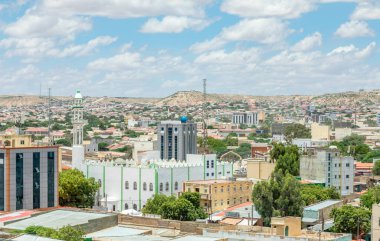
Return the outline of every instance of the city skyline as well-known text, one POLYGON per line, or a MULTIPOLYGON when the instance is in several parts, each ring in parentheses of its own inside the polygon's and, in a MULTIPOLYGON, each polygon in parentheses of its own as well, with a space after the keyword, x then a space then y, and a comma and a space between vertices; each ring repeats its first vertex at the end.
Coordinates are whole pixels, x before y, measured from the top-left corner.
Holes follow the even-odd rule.
POLYGON ((0 65, 2 90, 0 94, 29 94, 38 95, 41 85, 44 91, 51 86, 54 95, 71 95, 75 89, 81 89, 86 95, 97 96, 143 97, 164 97, 182 90, 201 90, 203 77, 208 79, 208 92, 229 94, 262 95, 319 94, 352 90, 380 88, 378 33, 380 26, 380 3, 374 0, 300 0, 294 1, 262 0, 240 1, 234 0, 212 1, 119 1, 62 0, 57 2, 51 0, 35 1, 29 0, 7 1, 0 2, 0 65))

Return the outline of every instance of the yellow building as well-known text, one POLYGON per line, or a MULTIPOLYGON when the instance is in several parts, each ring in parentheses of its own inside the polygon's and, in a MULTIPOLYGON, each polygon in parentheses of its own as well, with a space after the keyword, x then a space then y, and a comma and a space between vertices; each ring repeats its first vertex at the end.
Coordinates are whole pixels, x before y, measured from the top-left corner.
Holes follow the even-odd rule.
POLYGON ((28 147, 32 146, 32 136, 30 135, 0 135, 0 146, 5 147, 19 148, 24 147, 28 147))
POLYGON ((330 140, 331 134, 331 127, 327 125, 321 125, 317 123, 313 123, 312 125, 311 123, 311 132, 312 140, 330 140))
POLYGON ((266 161, 262 159, 251 159, 247 160, 247 178, 251 178, 263 180, 268 180, 270 177, 275 167, 275 163, 271 163, 266 161))
POLYGON ((218 211, 224 210, 235 205, 251 201, 252 189, 253 183, 250 181, 244 181, 222 180, 202 180, 198 181, 188 181, 183 183, 183 192, 197 192, 201 194, 201 201, 200 205, 204 208, 206 212, 211 213, 218 211))
POLYGON ((294 237, 299 236, 302 234, 301 227, 301 218, 299 217, 272 217, 271 220, 271 234, 274 234, 280 236, 292 236, 294 237))

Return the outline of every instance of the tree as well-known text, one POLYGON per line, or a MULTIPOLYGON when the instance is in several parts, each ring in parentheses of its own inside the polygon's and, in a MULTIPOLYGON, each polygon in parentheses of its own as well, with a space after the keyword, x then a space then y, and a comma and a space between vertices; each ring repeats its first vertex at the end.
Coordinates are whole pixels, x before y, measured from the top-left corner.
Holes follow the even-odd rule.
POLYGON ((101 143, 98 143, 98 150, 101 151, 108 151, 108 147, 107 149, 108 143, 103 142, 99 142, 101 143))
POLYGON ((374 162, 374 159, 380 159, 380 150, 374 150, 369 152, 362 158, 361 162, 368 163, 374 162))
POLYGON ((153 196, 153 198, 148 199, 146 204, 142 211, 145 214, 160 214, 161 212, 161 210, 160 209, 163 204, 174 200, 176 198, 173 196, 167 196, 163 194, 157 194, 153 196))
POLYGON ((300 190, 301 190, 300 183, 291 174, 287 173, 284 179, 280 189, 280 194, 279 198, 275 200, 275 209, 279 211, 281 216, 302 216, 303 209, 304 203, 301 197, 300 190))
POLYGON ((84 207, 92 207, 94 203, 96 193, 101 186, 96 182, 94 178, 87 179, 82 172, 76 169, 64 171, 59 175, 59 202, 61 206, 84 207))
POLYGON ((164 203, 161 208, 161 214, 162 218, 166 219, 170 219, 184 221, 195 221, 197 218, 197 213, 195 208, 192 204, 191 202, 184 198, 180 198, 173 201, 164 203))
POLYGON ((359 227, 359 237, 356 237, 356 239, 359 239, 361 236, 369 231, 371 227, 371 211, 364 207, 357 207, 349 205, 345 205, 338 208, 334 208, 330 214, 330 217, 334 219, 334 225, 332 229, 333 232, 342 233, 350 233, 354 236, 356 236, 358 225, 359 227))
POLYGON ((334 145, 338 147, 341 152, 341 153, 351 155, 357 160, 360 161, 365 158, 370 151, 371 151, 368 145, 364 144, 365 140, 365 137, 357 135, 358 134, 353 134, 350 136, 348 136, 344 138, 341 142, 332 142, 331 145, 334 145))
POLYGON ((319 202, 330 199, 339 199, 341 198, 339 193, 335 188, 331 187, 327 188, 319 186, 313 185, 305 185, 301 186, 301 196, 306 206, 319 202))
POLYGON ((252 153, 251 155, 251 144, 247 143, 242 143, 236 150, 235 148, 235 152, 239 154, 242 158, 246 158, 251 157, 252 153))
POLYGON ((252 195, 253 201, 256 209, 258 213, 262 216, 264 224, 264 225, 269 226, 273 212, 273 199, 271 186, 270 186, 268 181, 261 181, 254 186, 254 189, 252 195))
POLYGON ((278 159, 275 166, 275 171, 277 172, 282 171, 285 176, 288 173, 294 176, 299 176, 300 159, 296 154, 292 153, 286 153, 285 155, 281 155, 278 159))
POLYGON ((57 230, 51 228, 47 228, 42 226, 30 226, 25 229, 25 233, 39 236, 44 237, 56 239, 67 241, 82 241, 82 238, 85 233, 81 230, 73 227, 71 226, 65 226, 57 230))
POLYGON ((296 138, 311 138, 311 133, 310 129, 306 128, 305 126, 301 124, 296 123, 294 124, 289 125, 285 128, 285 132, 284 134, 285 140, 288 144, 292 143, 292 140, 296 138))
POLYGON ((70 140, 66 139, 60 139, 56 141, 56 145, 57 144, 65 146, 71 146, 72 145, 70 140))
POLYGON ((380 160, 377 160, 374 165, 373 168, 372 172, 373 172, 374 175, 380 175, 380 160))
POLYGON ((380 186, 374 186, 376 187, 369 188, 367 192, 364 194, 360 196, 360 202, 361 206, 365 207, 369 209, 372 209, 372 205, 380 202, 380 186))

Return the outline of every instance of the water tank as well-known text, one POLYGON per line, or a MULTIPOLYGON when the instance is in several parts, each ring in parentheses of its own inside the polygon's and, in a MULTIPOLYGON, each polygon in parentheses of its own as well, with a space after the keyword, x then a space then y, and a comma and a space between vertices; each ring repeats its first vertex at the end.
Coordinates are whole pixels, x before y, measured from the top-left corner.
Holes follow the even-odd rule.
POLYGON ((187 116, 182 116, 180 119, 181 123, 186 123, 188 120, 187 116))

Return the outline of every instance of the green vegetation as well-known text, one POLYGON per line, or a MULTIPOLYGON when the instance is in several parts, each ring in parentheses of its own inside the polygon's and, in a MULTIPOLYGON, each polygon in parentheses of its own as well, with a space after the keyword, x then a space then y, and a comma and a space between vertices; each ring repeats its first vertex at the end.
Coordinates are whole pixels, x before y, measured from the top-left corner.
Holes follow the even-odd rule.
MULTIPOLYGON (((334 225, 332 228, 332 232, 345 233, 350 233, 354 236, 356 236, 358 225, 359 227, 359 236, 360 236, 370 231, 371 225, 371 211, 364 207, 357 207, 349 205, 345 205, 338 208, 334 208, 329 216, 334 219, 334 225)), ((356 239, 360 238, 361 237, 356 237, 356 239)))
POLYGON ((371 163, 374 162, 374 159, 380 159, 380 150, 376 149, 378 150, 373 150, 369 152, 362 158, 361 162, 367 163, 371 163))
POLYGON ((341 197, 339 193, 336 189, 332 187, 328 188, 323 187, 314 185, 302 185, 301 188, 301 196, 306 206, 326 200, 331 199, 340 199, 341 197))
POLYGON ((269 227, 271 217, 276 216, 301 216, 303 211, 304 203, 301 197, 301 186, 299 182, 293 176, 288 173, 284 176, 282 171, 277 173, 275 171, 272 175, 271 179, 268 181, 262 181, 258 183, 254 186, 253 195, 252 193, 255 207, 258 212, 262 217, 265 225, 269 227))
POLYGON ((177 199, 173 196, 168 197, 162 194, 157 194, 152 198, 148 199, 146 206, 141 210, 145 214, 154 214, 161 215, 163 219, 168 219, 184 221, 194 221, 197 219, 203 219, 207 217, 207 215, 200 206, 200 193, 195 193, 185 192, 177 199))
POLYGON ((101 151, 108 151, 108 148, 106 148, 110 145, 109 144, 105 142, 102 142, 98 143, 98 150, 101 151))
POLYGON ((296 123, 290 125, 285 128, 285 134, 284 132, 285 141, 289 144, 291 144, 293 139, 298 138, 311 138, 311 133, 310 129, 306 128, 305 126, 301 124, 296 123))
POLYGON ((369 209, 372 209, 372 205, 380 202, 380 186, 374 186, 376 187, 369 188, 367 192, 360 196, 360 205, 369 209))
POLYGON ((372 173, 373 171, 373 175, 380 175, 380 160, 377 160, 374 165, 373 168, 372 173))
POLYGON ((145 133, 137 132, 136 132, 132 130, 126 130, 124 134, 126 136, 131 138, 135 138, 139 137, 139 136, 144 134, 145 133))
POLYGON ((94 178, 87 179, 82 172, 76 169, 64 171, 59 175, 59 203, 61 206, 84 207, 91 207, 94 205, 95 195, 100 186, 95 180, 94 178))
POLYGON ((350 136, 348 136, 344 138, 341 142, 332 142, 331 145, 334 145, 338 147, 342 154, 352 155, 355 159, 356 160, 360 161, 365 158, 367 154, 371 151, 368 145, 364 144, 365 138, 365 137, 357 135, 358 134, 353 134, 350 136))
POLYGON ((81 230, 73 227, 71 226, 66 226, 61 228, 57 230, 40 226, 31 226, 27 228, 26 227, 25 232, 26 234, 37 235, 43 237, 62 240, 67 241, 80 241, 84 240, 82 238, 85 233, 81 230))
POLYGON ((56 141, 56 144, 66 146, 72 146, 72 142, 68 139, 60 139, 56 141))
POLYGON ((300 156, 299 151, 297 146, 294 145, 286 146, 282 144, 274 143, 273 148, 270 152, 270 156, 272 161, 276 161, 275 171, 277 172, 281 170, 284 176, 287 172, 288 173, 294 176, 299 176, 300 156))

